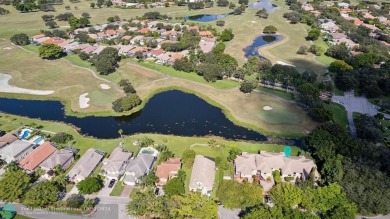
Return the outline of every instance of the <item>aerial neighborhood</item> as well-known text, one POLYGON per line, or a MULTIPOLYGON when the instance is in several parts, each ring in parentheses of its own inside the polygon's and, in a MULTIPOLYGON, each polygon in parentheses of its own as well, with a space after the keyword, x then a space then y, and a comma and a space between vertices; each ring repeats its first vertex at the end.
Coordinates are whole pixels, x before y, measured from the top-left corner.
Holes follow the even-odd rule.
POLYGON ((129 0, 0 0, 0 219, 86 218, 97 219, 105 218, 218 219, 298 218, 311 219, 350 219, 372 217, 390 218, 390 2, 383 0, 279 0, 151 1, 129 0))

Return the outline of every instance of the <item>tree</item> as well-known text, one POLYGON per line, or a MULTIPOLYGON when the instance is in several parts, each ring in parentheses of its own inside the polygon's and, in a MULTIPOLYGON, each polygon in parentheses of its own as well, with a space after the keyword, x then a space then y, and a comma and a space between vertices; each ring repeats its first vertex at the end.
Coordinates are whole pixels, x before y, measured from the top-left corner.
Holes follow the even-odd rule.
POLYGON ((332 120, 333 116, 332 112, 329 110, 325 108, 323 104, 319 104, 319 105, 311 109, 310 113, 309 114, 315 121, 320 122, 324 122, 332 120))
POLYGON ((212 50, 213 53, 223 53, 226 47, 225 43, 221 42, 220 42, 216 44, 212 50))
POLYGON ((107 0, 106 2, 105 0, 105 6, 108 7, 112 6, 113 4, 111 0, 107 0))
POLYGON ((100 8, 103 6, 104 2, 104 0, 97 0, 97 1, 96 5, 100 8))
POLYGON ((181 219, 188 218, 200 219, 207 218, 217 218, 217 204, 213 200, 196 193, 192 193, 185 196, 181 196, 175 195, 171 197, 168 201, 169 215, 173 218, 181 219))
POLYGON ((90 58, 89 54, 83 51, 82 51, 77 55, 79 56, 81 60, 88 60, 90 58))
POLYGON ((38 183, 28 190, 24 198, 24 199, 23 203, 28 206, 31 207, 45 207, 54 203, 58 200, 58 194, 59 190, 58 186, 49 181, 44 181, 38 183))
POLYGON ((301 203, 303 194, 302 190, 298 187, 289 183, 280 183, 275 186, 275 187, 271 189, 270 194, 271 200, 277 205, 281 207, 290 208, 291 208, 301 203))
POLYGON ((275 26, 271 25, 268 26, 267 26, 263 29, 263 33, 271 34, 275 34, 277 32, 277 28, 275 26))
POLYGON ((266 9, 263 8, 261 9, 260 10, 256 12, 256 16, 259 16, 257 17, 262 18, 267 19, 269 15, 266 10, 266 9))
POLYGON ((47 26, 51 29, 57 28, 58 26, 56 22, 52 20, 45 22, 45 26, 47 26))
POLYGON ((47 22, 48 21, 54 20, 54 15, 44 15, 40 17, 44 20, 43 21, 47 22))
POLYGON ((84 196, 79 194, 72 194, 66 201, 66 206, 70 208, 77 208, 81 207, 85 200, 84 196))
POLYGON ((59 132, 57 133, 50 138, 50 141, 60 144, 64 144, 68 143, 68 142, 73 140, 75 138, 72 135, 64 132, 59 132))
POLYGON ((175 195, 184 195, 185 193, 185 183, 186 175, 184 171, 183 170, 179 170, 177 177, 175 177, 171 179, 163 186, 165 194, 166 195, 169 197, 175 195))
POLYGON ((276 184, 281 183, 281 179, 280 170, 275 170, 272 172, 273 178, 276 184))
POLYGON ((330 64, 329 69, 332 72, 339 73, 348 71, 353 69, 352 66, 348 65, 347 63, 342 60, 338 60, 334 61, 330 64))
POLYGON ((315 29, 311 29, 308 33, 308 36, 306 38, 309 40, 317 40, 321 35, 321 30, 317 28, 313 28, 315 29))
POLYGON ((21 34, 16 34, 11 37, 10 41, 16 45, 23 46, 28 45, 30 43, 29 38, 25 33, 19 33, 21 34))
POLYGON ((222 79, 223 75, 222 76, 223 69, 220 65, 216 64, 206 63, 202 63, 198 65, 196 69, 198 75, 202 75, 205 80, 209 82, 214 82, 218 80, 222 79))
POLYGON ((219 20, 217 22, 216 20, 216 25, 220 27, 223 27, 225 25, 225 21, 219 20))
POLYGON ((139 216, 152 217, 161 216, 161 218, 168 218, 167 216, 165 217, 163 215, 167 213, 166 200, 164 197, 160 196, 155 196, 153 189, 148 189, 144 192, 136 191, 131 200, 126 207, 127 207, 127 211, 132 215, 139 216))
POLYGON ((239 208, 243 209, 249 207, 254 206, 257 204, 262 202, 263 200, 262 188, 260 186, 252 184, 247 182, 239 183, 233 180, 223 180, 221 184, 218 188, 217 195, 222 204, 227 208, 239 208))
POLYGON ((0 200, 2 200, 6 202, 13 202, 22 197, 25 192, 27 191, 30 186, 30 183, 31 179, 29 175, 19 168, 18 170, 12 171, 6 171, 3 177, 0 181, 0 200))
POLYGON ((240 87, 240 91, 244 93, 251 93, 253 89, 252 83, 249 82, 249 81, 245 81, 241 83, 240 87))
POLYGON ((306 47, 308 46, 301 46, 297 52, 297 54, 303 55, 307 55, 308 48, 306 47))
POLYGON ((325 55, 332 57, 336 59, 345 60, 349 55, 349 50, 347 46, 343 43, 338 45, 333 45, 329 47, 327 51, 326 50, 325 55))
POLYGON ((196 154, 195 151, 194 151, 190 149, 186 149, 183 153, 182 156, 182 160, 185 167, 190 168, 191 168, 195 159, 196 154))
POLYGON ((230 162, 234 161, 238 155, 239 155, 243 152, 242 151, 240 148, 236 147, 232 147, 229 151, 229 156, 228 154, 227 160, 230 162))
POLYGON ((61 57, 65 54, 64 53, 61 47, 55 44, 43 44, 38 48, 39 52, 39 56, 43 58, 44 59, 56 59, 61 57))
POLYGON ((102 52, 95 56, 90 60, 92 64, 96 67, 97 71, 101 73, 102 74, 106 75, 114 71, 118 65, 118 61, 120 60, 120 56, 118 54, 118 50, 114 48, 110 47, 107 47, 102 50, 102 52))
POLYGON ((301 219, 319 219, 319 217, 315 215, 311 214, 311 212, 304 212, 301 210, 297 208, 296 209, 284 208, 277 206, 270 207, 267 205, 258 205, 254 207, 249 209, 243 213, 243 219, 256 219, 260 218, 275 219, 283 218, 294 219, 298 218, 301 219))
POLYGON ((98 191, 103 187, 103 183, 101 179, 98 177, 88 177, 83 180, 79 182, 76 186, 80 193, 81 194, 90 194, 98 191))
POLYGON ((194 71, 194 67, 193 63, 189 61, 187 57, 185 57, 181 59, 176 59, 172 66, 175 70, 187 72, 191 72, 194 71))
POLYGON ((0 15, 5 15, 10 13, 9 10, 5 9, 1 7, 0 8, 0 15))
POLYGON ((86 12, 83 12, 82 15, 83 18, 87 18, 87 19, 91 18, 90 14, 86 12))
POLYGON ((147 174, 149 175, 147 175, 141 178, 140 183, 140 184, 143 188, 149 186, 154 186, 157 181, 158 183, 159 178, 156 176, 154 171, 151 172, 147 174))
POLYGON ((122 97, 114 101, 112 107, 115 112, 119 112, 128 111, 139 105, 142 101, 141 100, 137 94, 129 94, 124 97, 122 97))
POLYGON ((232 29, 224 29, 220 35, 219 38, 222 42, 229 41, 233 39, 234 38, 234 34, 232 33, 232 29))

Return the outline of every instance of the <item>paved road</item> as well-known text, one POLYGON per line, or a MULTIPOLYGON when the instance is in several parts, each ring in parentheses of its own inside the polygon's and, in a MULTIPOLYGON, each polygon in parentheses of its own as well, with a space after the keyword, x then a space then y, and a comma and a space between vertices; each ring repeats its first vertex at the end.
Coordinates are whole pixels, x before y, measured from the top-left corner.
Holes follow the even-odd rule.
MULTIPOLYGON (((354 136, 356 136, 356 128, 353 119, 353 113, 355 112, 363 114, 367 114, 371 116, 375 116, 379 111, 377 110, 380 108, 374 105, 369 102, 368 101, 366 97, 357 97, 354 95, 354 91, 348 91, 350 92, 346 92, 344 96, 336 96, 336 95, 332 97, 332 102, 334 102, 340 104, 344 106, 347 112, 348 120, 351 133, 354 136)), ((387 114, 386 117, 388 116, 387 114)))
POLYGON ((116 180, 115 184, 110 188, 108 188, 109 183, 111 180, 107 178, 106 178, 104 182, 104 187, 99 191, 98 196, 109 196, 114 187, 117 182, 116 180))

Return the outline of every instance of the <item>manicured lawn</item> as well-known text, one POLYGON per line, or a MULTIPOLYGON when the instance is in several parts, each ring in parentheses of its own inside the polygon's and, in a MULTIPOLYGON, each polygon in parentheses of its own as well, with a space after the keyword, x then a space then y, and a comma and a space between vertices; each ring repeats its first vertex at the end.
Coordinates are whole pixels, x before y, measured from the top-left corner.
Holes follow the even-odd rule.
POLYGON ((333 115, 333 121, 343 127, 347 127, 348 125, 347 113, 345 109, 342 105, 334 103, 330 103, 332 104, 327 104, 326 103, 325 108, 331 111, 333 115))
MULTIPOLYGON (((99 85, 106 82, 97 79, 92 76, 91 72, 81 68, 72 66, 66 60, 44 60, 38 57, 38 54, 24 51, 4 40, 0 40, 0 47, 2 52, 0 54, 0 72, 12 75, 12 79, 8 82, 12 85, 28 89, 47 90, 53 90, 55 93, 44 96, 33 96, 25 94, 13 94, 1 93, 1 96, 34 99, 50 99, 61 100, 67 103, 67 111, 89 112, 106 112, 111 111, 112 103, 115 99, 119 98, 122 94, 112 89, 105 90, 101 89, 99 85), (84 93, 89 93, 90 105, 87 109, 81 109, 79 105, 79 96, 84 93), (12 48, 8 50, 2 50, 6 47, 12 48)), ((30 45, 25 48, 34 52, 35 46, 30 45)))
POLYGON ((123 181, 118 181, 115 185, 112 191, 111 190, 110 196, 120 196, 122 192, 125 187, 125 185, 121 182, 123 181))
POLYGON ((216 88, 219 89, 226 89, 233 88, 239 86, 239 83, 235 81, 227 80, 219 80, 215 82, 207 82, 204 78, 200 76, 195 73, 190 73, 179 71, 176 70, 169 66, 164 66, 159 64, 148 62, 141 62, 140 65, 163 73, 170 76, 176 77, 193 81, 203 83, 216 88))
POLYGON ((289 93, 282 91, 274 89, 263 87, 259 86, 261 87, 257 87, 256 90, 257 90, 271 94, 283 98, 287 100, 293 100, 293 94, 291 93, 289 93))

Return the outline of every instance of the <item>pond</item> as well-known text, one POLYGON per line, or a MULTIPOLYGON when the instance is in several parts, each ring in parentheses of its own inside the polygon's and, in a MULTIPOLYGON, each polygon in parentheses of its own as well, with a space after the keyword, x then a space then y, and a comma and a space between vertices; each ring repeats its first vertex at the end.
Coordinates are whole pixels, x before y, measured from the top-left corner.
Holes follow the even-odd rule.
POLYGON ((188 16, 184 18, 189 21, 202 22, 208 22, 218 20, 223 18, 229 15, 230 14, 214 14, 216 15, 210 14, 198 14, 200 15, 188 16))
POLYGON ((256 8, 260 9, 262 8, 266 9, 267 12, 272 12, 277 9, 279 8, 277 6, 272 4, 271 1, 272 0, 264 0, 260 1, 260 0, 259 1, 251 3, 248 4, 248 7, 251 8, 256 8))
POLYGON ((91 116, 82 118, 64 115, 64 109, 62 104, 57 101, 48 101, 26 100, 0 98, 0 111, 6 113, 45 120, 58 121, 74 125, 80 129, 80 133, 99 138, 106 139, 119 137, 118 130, 122 129, 124 135, 129 135, 137 133, 152 133, 169 134, 183 136, 204 136, 209 135, 220 136, 229 139, 237 139, 259 141, 266 141, 267 137, 259 133, 237 125, 227 119, 221 109, 211 105, 195 95, 176 90, 159 93, 154 96, 147 102, 142 110, 129 116, 109 117, 95 117, 91 116))
POLYGON ((261 55, 258 50, 259 50, 259 48, 265 45, 266 45, 280 41, 280 40, 284 38, 280 35, 272 35, 266 34, 268 35, 261 35, 254 40, 252 44, 245 48, 243 50, 245 54, 245 57, 254 56, 259 56, 264 59, 267 59, 261 55))

